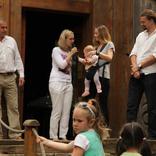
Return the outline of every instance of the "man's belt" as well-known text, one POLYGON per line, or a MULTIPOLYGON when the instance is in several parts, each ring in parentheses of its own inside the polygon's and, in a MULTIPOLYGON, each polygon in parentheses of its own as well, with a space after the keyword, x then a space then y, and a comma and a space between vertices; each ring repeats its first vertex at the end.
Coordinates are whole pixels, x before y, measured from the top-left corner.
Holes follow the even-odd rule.
POLYGON ((12 75, 16 72, 7 72, 5 73, 0 73, 0 75, 8 76, 11 75, 12 75))

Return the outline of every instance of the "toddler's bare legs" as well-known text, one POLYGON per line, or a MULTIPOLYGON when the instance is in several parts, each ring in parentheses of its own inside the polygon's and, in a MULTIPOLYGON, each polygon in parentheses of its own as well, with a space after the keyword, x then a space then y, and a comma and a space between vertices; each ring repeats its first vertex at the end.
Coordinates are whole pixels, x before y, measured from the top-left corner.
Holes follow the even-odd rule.
POLYGON ((101 83, 100 83, 98 71, 97 71, 94 76, 94 81, 96 86, 97 92, 97 93, 101 93, 102 92, 101 87, 101 83))
POLYGON ((89 90, 90 86, 90 80, 89 80, 85 78, 85 79, 84 83, 85 87, 84 91, 81 96, 84 97, 89 95, 90 94, 89 90))

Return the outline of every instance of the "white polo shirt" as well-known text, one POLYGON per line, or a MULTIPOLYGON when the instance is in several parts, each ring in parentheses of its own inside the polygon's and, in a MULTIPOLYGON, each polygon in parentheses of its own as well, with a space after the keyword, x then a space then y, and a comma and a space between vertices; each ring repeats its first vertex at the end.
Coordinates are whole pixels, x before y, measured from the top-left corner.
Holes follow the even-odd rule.
MULTIPOLYGON (((139 63, 150 55, 153 55, 156 59, 156 30, 149 35, 147 31, 148 30, 146 30, 142 32, 137 36, 136 41, 132 50, 130 56, 135 55, 137 56, 137 64, 139 64, 139 63)), ((141 72, 145 74, 145 75, 153 73, 156 73, 156 63, 155 63, 151 65, 142 69, 141 72)))
POLYGON ((20 77, 24 77, 24 69, 20 54, 19 53, 19 52, 16 41, 10 36, 5 36, 3 40, 1 41, 0 42, 0 73, 15 72, 17 70, 20 76, 20 77))

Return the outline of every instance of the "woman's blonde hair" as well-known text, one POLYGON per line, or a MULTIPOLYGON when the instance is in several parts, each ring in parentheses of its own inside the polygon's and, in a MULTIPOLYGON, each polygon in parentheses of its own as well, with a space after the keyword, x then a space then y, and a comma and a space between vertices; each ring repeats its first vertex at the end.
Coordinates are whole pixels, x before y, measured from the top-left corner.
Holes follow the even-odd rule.
MULTIPOLYGON (((103 44, 107 43, 107 42, 111 41, 111 36, 108 29, 105 25, 99 25, 101 26, 97 26, 95 29, 98 31, 99 35, 98 37, 101 42, 103 42, 103 44)), ((100 45, 99 44, 99 42, 94 39, 93 42, 95 45, 96 46, 100 45)))
POLYGON ((102 140, 103 140, 109 137, 108 129, 104 126, 106 125, 103 117, 101 111, 100 107, 98 103, 95 99, 91 99, 87 102, 80 102, 75 105, 76 108, 81 108, 85 110, 86 110, 86 111, 88 114, 88 119, 91 120, 91 119, 95 119, 95 121, 92 128, 95 129, 95 130, 99 135, 101 139, 102 140))
MULTIPOLYGON (((59 38, 58 43, 58 45, 61 49, 66 50, 70 50, 68 46, 66 44, 66 39, 70 36, 75 34, 70 30, 66 29, 62 31, 59 38)), ((71 48, 72 48, 72 47, 71 46, 71 48)))

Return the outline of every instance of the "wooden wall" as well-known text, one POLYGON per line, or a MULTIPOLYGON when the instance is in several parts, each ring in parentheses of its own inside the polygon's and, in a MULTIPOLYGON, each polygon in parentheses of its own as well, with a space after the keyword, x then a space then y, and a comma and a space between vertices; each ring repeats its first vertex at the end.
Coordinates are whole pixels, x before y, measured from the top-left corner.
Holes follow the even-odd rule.
MULTIPOLYGON (((115 43, 116 52, 112 62, 111 69, 111 84, 109 100, 110 124, 111 129, 112 127, 112 136, 117 136, 120 128, 126 121, 126 111, 128 87, 129 75, 129 59, 127 55, 129 54, 132 48, 136 34, 140 31, 139 27, 138 18, 139 12, 145 5, 145 4, 149 6, 155 4, 154 0, 91 0, 61 0, 61 3, 57 0, 0 0, 0 16, 4 17, 8 23, 9 29, 8 33, 13 36, 17 40, 23 61, 25 57, 25 20, 22 14, 22 8, 34 8, 51 10, 58 11, 65 11, 71 13, 85 13, 90 15, 90 19, 86 23, 84 29, 86 33, 84 36, 84 40, 89 41, 93 40, 91 38, 94 26, 104 24, 108 27, 111 33, 113 42, 115 43)), ((22 103, 23 99, 23 90, 20 90, 20 102, 22 103)), ((21 105, 21 113, 22 111, 22 105, 21 105)))
MULTIPOLYGON (((18 43, 19 48, 21 51, 22 47, 21 43, 22 41, 22 17, 22 9, 25 8, 35 8, 49 10, 58 11, 62 11, 76 13, 90 13, 92 8, 91 5, 88 0, 77 0, 79 1, 73 0, 62 0, 61 3, 57 0, 15 0, 0 0, 0 16, 2 16, 8 23, 8 33, 13 36, 14 36, 18 43)), ((24 55, 22 50, 21 54, 23 59, 24 55)))
MULTIPOLYGON (((0 0, 0 17, 7 21, 8 25, 8 34, 14 37, 16 40, 18 44, 19 50, 21 54, 23 62, 25 61, 25 24, 25 17, 23 14, 23 9, 37 9, 51 11, 57 11, 69 13, 74 14, 91 14, 92 10, 92 6, 89 0, 61 0, 61 3, 57 0, 10 0, 0 0)), ((19 88, 19 108, 21 116, 21 122, 23 122, 23 100, 24 90, 23 88, 19 88)), ((84 26, 84 30, 87 34, 83 36, 84 40, 91 39, 90 34, 92 33, 88 33, 91 29, 92 25, 90 24, 91 20, 90 17, 84 26), (90 29, 87 28, 90 27, 90 29)))
POLYGON ((133 11, 134 16, 133 19, 133 29, 134 27, 133 35, 134 41, 137 35, 141 30, 139 24, 139 19, 138 21, 139 17, 139 13, 140 14, 142 10, 146 8, 151 9, 155 11, 156 11, 156 1, 154 0, 141 0, 137 1, 134 1, 133 8, 134 8, 133 11))
POLYGON ((0 0, 0 17, 4 18, 8 23, 9 25, 9 21, 10 11, 9 13, 10 7, 10 1, 8 0, 0 0))
POLYGON ((126 120, 126 110, 127 98, 127 94, 129 75, 129 60, 127 55, 130 51, 132 47, 133 27, 133 1, 131 0, 117 0, 119 1, 113 0, 105 0, 103 3, 103 0, 95 0, 94 3, 94 14, 93 25, 105 24, 109 29, 111 33, 113 42, 114 42, 116 50, 112 63, 111 68, 111 84, 109 100, 110 127, 112 128, 112 136, 117 136, 120 128, 126 120))
MULTIPOLYGON (((133 19, 133 29, 134 27, 133 35, 133 39, 135 42, 135 39, 139 32, 142 31, 142 30, 139 23, 139 16, 142 11, 147 8, 147 9, 151 9, 155 11, 156 11, 156 1, 154 0, 141 0, 137 1, 134 1, 133 8, 134 8, 133 11, 134 16, 133 19)), ((143 95, 140 106, 138 116, 138 121, 142 126, 145 130, 147 133, 148 131, 148 115, 147 110, 148 106, 147 101, 145 95, 143 95)))
MULTIPOLYGON (((111 33, 113 42, 114 42, 116 50, 112 63, 111 68, 111 85, 109 99, 109 106, 110 124, 110 128, 112 128, 112 136, 118 136, 119 131, 122 126, 126 121, 127 98, 128 92, 128 85, 130 73, 129 63, 129 59, 128 55, 132 48, 136 37, 141 30, 139 23, 139 16, 141 11, 146 8, 156 10, 156 1, 154 0, 118 0, 119 1, 113 0, 94 0, 93 4, 93 26, 101 24, 105 24, 109 29, 111 33)), ((142 113, 141 107, 139 116, 143 117, 141 113, 142 113)), ((145 103, 145 99, 141 100, 145 103)), ((143 123, 142 121, 139 122, 143 123)))

